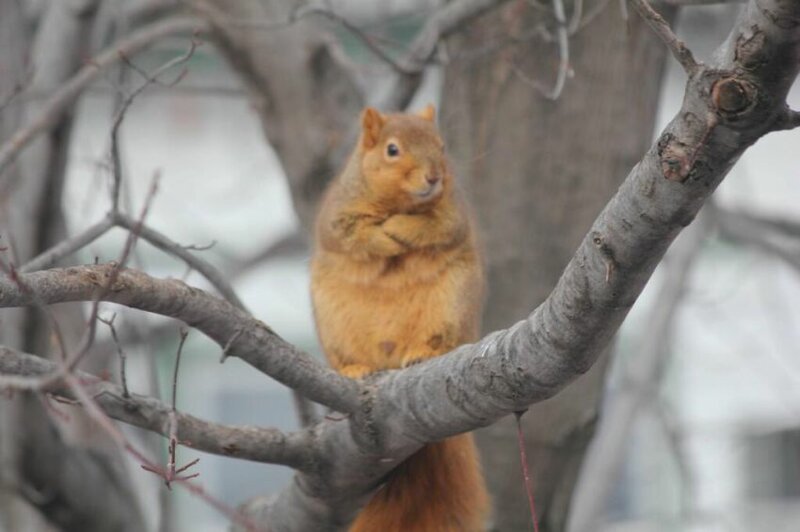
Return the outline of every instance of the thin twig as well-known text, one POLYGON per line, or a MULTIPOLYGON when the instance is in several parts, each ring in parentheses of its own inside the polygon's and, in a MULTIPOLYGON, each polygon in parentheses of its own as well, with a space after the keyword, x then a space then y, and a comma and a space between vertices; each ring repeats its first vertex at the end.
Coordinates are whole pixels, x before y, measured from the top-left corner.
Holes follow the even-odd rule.
POLYGON ((67 240, 62 241, 55 245, 51 248, 43 252, 20 267, 19 271, 23 273, 45 269, 52 267, 61 259, 74 253, 93 242, 114 226, 112 218, 107 216, 100 221, 91 226, 79 234, 67 240))
POLYGON ((529 469, 528 461, 525 447, 524 436, 521 423, 521 419, 523 412, 515 412, 515 416, 517 428, 517 436, 521 462, 525 486, 534 532, 539 532, 538 521, 536 512, 533 488, 532 479, 529 469))
MULTIPOLYGON (((176 469, 176 451, 178 443, 177 430, 178 425, 176 404, 177 396, 177 387, 179 370, 182 351, 188 334, 188 330, 181 328, 179 332, 180 336, 180 340, 176 355, 173 377, 172 390, 172 399, 171 410, 168 415, 169 423, 169 434, 168 461, 165 474, 163 477, 167 488, 171 490, 171 482, 178 480, 188 480, 199 476, 199 472, 188 475, 179 475, 183 472, 187 470, 199 462, 199 458, 192 461, 180 468, 176 469)), ((152 472, 158 473, 143 465, 143 468, 152 472)))
POLYGON ((33 70, 29 70, 23 79, 17 82, 12 89, 9 94, 4 97, 0 102, 0 112, 3 112, 13 101, 13 100, 27 89, 33 76, 33 70))
POLYGON ((224 363, 227 358, 230 349, 233 344, 239 337, 243 332, 244 329, 238 328, 231 337, 225 345, 222 350, 220 360, 220 364, 224 363))
POLYGON ((574 35, 578 30, 581 24, 581 20, 583 15, 583 0, 574 0, 573 5, 573 11, 568 26, 568 30, 570 35, 574 35))
POLYGON ((410 74, 415 73, 393 58, 375 42, 375 38, 362 29, 351 22, 345 17, 335 12, 331 8, 316 2, 296 5, 285 19, 280 20, 248 19, 232 18, 220 10, 207 3, 196 2, 196 7, 198 11, 223 24, 240 28, 262 30, 269 31, 283 29, 291 26, 310 15, 320 15, 338 24, 364 44, 369 51, 399 74, 410 74))
MULTIPOLYGON (((133 102, 135 98, 162 75, 176 66, 186 63, 193 55, 198 45, 197 41, 192 37, 189 49, 183 54, 168 61, 150 73, 142 73, 146 80, 130 93, 122 102, 114 117, 111 132, 111 162, 113 182, 112 191, 112 212, 117 213, 119 209, 119 197, 122 178, 121 158, 119 148, 119 130, 127 110, 133 102)), ((186 75, 185 68, 168 86, 174 86, 186 75)), ((133 65, 124 53, 120 52, 121 59, 128 65, 133 65)))
POLYGON ((110 319, 106 320, 99 316, 97 319, 108 326, 110 330, 114 344, 116 345, 117 352, 120 359, 120 379, 124 398, 129 398, 130 396, 127 384, 126 369, 126 362, 127 358, 119 340, 117 332, 114 325, 114 321, 117 315, 115 312, 110 319))
POLYGON ((623 21, 628 29, 630 29, 628 25, 629 20, 629 16, 627 4, 627 0, 618 0, 620 10, 620 14, 623 21))
MULTIPOLYGON (((99 406, 76 377, 69 372, 64 375, 64 381, 92 420, 121 448, 125 450, 139 462, 142 468, 166 478, 166 472, 159 466, 151 461, 131 443, 99 406)), ((261 529, 247 517, 235 509, 230 507, 206 493, 202 487, 196 485, 181 477, 173 478, 173 480, 204 500, 233 521, 252 531, 257 531, 261 529)))
POLYGON ((407 53, 399 62, 405 70, 413 73, 398 76, 384 98, 378 103, 378 107, 390 110, 405 108, 411 100, 421 81, 420 75, 431 61, 437 50, 441 40, 461 29, 470 21, 483 13, 508 0, 458 0, 446 4, 428 17, 424 25, 411 44, 407 53))
MULTIPOLYGON (((21 127, 5 142, 0 147, 0 175, 2 175, 11 162, 15 159, 21 150, 40 134, 53 126, 74 102, 86 86, 96 78, 99 72, 120 60, 120 53, 130 56, 151 45, 163 37, 178 33, 206 30, 207 24, 194 18, 179 17, 158 21, 142 28, 115 43, 92 59, 71 78, 67 81, 41 105, 41 110, 32 120, 21 127)), ((8 177, 0 180, 0 191, 5 190, 8 185, 8 177)))
MULTIPOLYGON (((301 470, 313 466, 316 449, 312 441, 313 429, 296 432, 285 433, 275 428, 227 425, 207 421, 176 411, 177 433, 181 444, 200 451, 263 463, 279 464, 301 470)), ((133 394, 125 398, 119 385, 93 375, 75 370, 74 374, 108 416, 114 419, 152 432, 166 438, 170 435, 169 415, 172 410, 171 406, 152 397, 133 394)), ((45 378, 59 371, 59 365, 54 362, 29 354, 16 351, 0 345, 0 385, 3 378, 38 379, 45 378)), ((62 404, 79 405, 64 382, 60 382, 48 390, 39 390, 49 394, 52 400, 62 404)), ((10 385, 6 390, 13 391, 17 389, 10 385)))
POLYGON ((188 330, 181 328, 179 332, 180 340, 176 356, 173 375, 172 392, 172 410, 175 412, 176 408, 177 386, 179 369, 181 356, 184 344, 188 334, 188 330))
POLYGON ((647 0, 631 0, 638 13, 667 46, 670 50, 676 59, 683 67, 687 74, 691 75, 698 69, 700 65, 695 59, 690 49, 677 37, 663 17, 650 6, 647 0))
POLYGON ((512 71, 516 74, 519 79, 539 92, 546 98, 552 100, 557 100, 560 96, 562 92, 569 73, 569 28, 567 24, 565 12, 562 0, 552 0, 553 8, 553 14, 556 21, 556 39, 558 44, 559 56, 559 64, 555 82, 552 89, 548 89, 540 82, 527 76, 516 66, 512 64, 512 71))
MULTIPOLYGON (((179 258, 206 278, 219 293, 234 306, 244 310, 245 306, 231 285, 218 269, 201 257, 194 255, 185 247, 178 244, 159 232, 141 223, 137 230, 139 237, 161 250, 179 258)), ((114 217, 114 222, 116 226, 132 230, 137 227, 136 222, 128 216, 118 212, 114 217)))
POLYGON ((103 299, 116 283, 120 272, 126 265, 129 257, 138 239, 139 232, 149 211, 152 202, 158 189, 160 175, 157 171, 154 175, 138 219, 134 227, 130 230, 121 254, 119 258, 114 264, 105 281, 97 292, 93 301, 92 308, 88 322, 88 329, 82 341, 80 346, 66 363, 67 369, 72 371, 93 345, 96 336, 97 320, 100 304, 103 299))

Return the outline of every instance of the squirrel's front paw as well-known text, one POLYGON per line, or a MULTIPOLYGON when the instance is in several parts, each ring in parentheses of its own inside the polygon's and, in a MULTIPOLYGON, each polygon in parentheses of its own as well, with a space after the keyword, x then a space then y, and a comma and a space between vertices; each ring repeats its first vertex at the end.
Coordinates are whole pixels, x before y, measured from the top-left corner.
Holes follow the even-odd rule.
POLYGON ((406 368, 410 366, 418 364, 433 357, 434 355, 409 354, 402 357, 401 362, 401 368, 406 368))
POLYGON ((390 217, 381 225, 382 231, 393 240, 404 246, 410 245, 413 238, 408 238, 412 235, 409 234, 413 228, 413 222, 410 221, 408 215, 397 214, 390 217))
POLYGON ((349 378, 354 379, 360 379, 370 374, 374 370, 370 367, 362 364, 350 364, 338 368, 338 372, 343 375, 349 378))

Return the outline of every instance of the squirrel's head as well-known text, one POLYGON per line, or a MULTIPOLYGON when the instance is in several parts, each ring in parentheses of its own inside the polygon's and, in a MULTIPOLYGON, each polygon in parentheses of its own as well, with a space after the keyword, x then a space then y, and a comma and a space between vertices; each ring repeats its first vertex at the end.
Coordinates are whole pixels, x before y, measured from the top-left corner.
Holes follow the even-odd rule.
POLYGON ((451 179, 444 152, 444 144, 434 122, 435 109, 430 105, 417 114, 393 114, 385 115, 370 107, 364 110, 362 116, 362 131, 360 139, 362 153, 361 162, 361 171, 372 196, 381 203, 400 210, 407 210, 435 204, 442 196, 451 179))

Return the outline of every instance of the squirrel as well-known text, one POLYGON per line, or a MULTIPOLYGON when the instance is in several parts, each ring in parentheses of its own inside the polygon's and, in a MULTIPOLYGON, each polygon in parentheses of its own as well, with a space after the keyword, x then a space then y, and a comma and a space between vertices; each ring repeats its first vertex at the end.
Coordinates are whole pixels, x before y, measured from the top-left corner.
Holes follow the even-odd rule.
MULTIPOLYGON (((359 141, 341 173, 332 181, 322 199, 315 228, 315 243, 311 266, 311 289, 314 315, 322 348, 331 365, 340 373, 356 380, 376 371, 405 367, 448 352, 460 345, 477 340, 484 288, 484 273, 472 221, 449 168, 443 141, 434 122, 435 109, 431 104, 418 114, 383 114, 369 106, 362 113, 359 141)), ((484 530, 489 503, 472 434, 464 434, 426 445, 388 475, 385 486, 377 491, 352 524, 349 532, 475 532, 484 530)))

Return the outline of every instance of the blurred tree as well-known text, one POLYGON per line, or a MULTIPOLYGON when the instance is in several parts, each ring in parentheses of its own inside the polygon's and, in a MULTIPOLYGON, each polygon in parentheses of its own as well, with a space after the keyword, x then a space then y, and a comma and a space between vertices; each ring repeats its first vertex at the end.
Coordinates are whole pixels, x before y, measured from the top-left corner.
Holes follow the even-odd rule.
MULTIPOLYGON (((81 402, 107 438, 166 481, 183 484, 245 527, 265 524, 272 529, 323 530, 342 528, 394 465, 427 442, 479 427, 554 395, 579 374, 586 373, 554 399, 534 405, 524 418, 543 530, 562 530, 576 476, 595 423, 606 362, 601 354, 673 238, 687 225, 742 151, 767 132, 800 126, 800 114, 788 110, 784 99, 799 67, 798 4, 787 0, 750 2, 731 37, 708 66, 696 63, 657 16, 647 16, 690 76, 684 108, 632 172, 609 204, 609 198, 649 143, 666 51, 637 17, 626 22, 611 2, 582 3, 456 0, 432 12, 402 58, 392 58, 376 47, 375 41, 324 3, 203 0, 144 2, 126 12, 132 26, 174 13, 180 15, 137 29, 80 67, 91 24, 106 24, 122 3, 108 0, 96 18, 96 0, 38 3, 33 35, 17 2, 0 0, 2 95, 12 93, 27 67, 33 67, 29 90, 39 97, 0 117, 0 224, 4 233, 0 304, 9 307, 103 299, 183 320, 216 341, 224 351, 345 417, 330 417, 295 435, 268 428, 225 426, 188 416, 152 398, 132 395, 118 385, 80 373, 64 361, 41 358, 53 351, 45 320, 19 312, 3 321, 0 383, 5 388, 39 390, 55 375, 47 391, 81 402), (64 244, 60 196, 72 104, 101 69, 168 35, 190 31, 208 34, 243 79, 267 135, 285 169, 299 217, 308 228, 317 198, 351 146, 358 109, 375 99, 386 110, 406 108, 431 61, 447 59, 442 123, 459 175, 473 199, 483 229, 489 264, 490 295, 484 325, 489 332, 526 318, 453 356, 402 371, 378 375, 366 386, 333 373, 248 314, 221 273, 198 256, 118 211, 115 197, 105 221, 64 244), (224 506, 176 472, 174 447, 179 443, 226 456, 287 465, 297 470, 297 479, 277 497, 252 500, 241 513, 224 506), (68 256, 116 224, 201 271, 222 297, 112 264, 38 271, 68 256), (331 23, 347 29, 386 64, 392 80, 379 96, 331 36, 331 23), (111 424, 106 415, 168 437, 173 451, 165 468, 152 464, 111 424), (12 269, 49 247, 53 253, 22 267, 23 275, 12 269)), ((66 444, 40 396, 25 394, 0 406, 0 483, 5 528, 33 527, 7 510, 23 498, 63 530, 143 530, 146 525, 123 472, 85 445, 66 444)), ((480 433, 496 507, 494 530, 529 529, 512 427, 506 420, 480 433)), ((91 33, 102 43, 109 32, 99 25, 91 33)), ((77 310, 63 320, 84 321, 77 310)), ((631 0, 646 14, 646 2, 631 0)), ((119 160, 111 173, 120 180, 119 160)))
MULTIPOLYGON (((486 333, 516 322, 548 296, 589 227, 651 142, 667 50, 638 15, 626 20, 615 3, 607 3, 591 21, 560 23, 552 5, 514 2, 488 14, 449 41, 442 111, 442 126, 460 178, 469 193, 482 230, 488 265, 489 288, 483 323, 486 333), (559 75, 568 77, 559 95, 551 92, 560 84, 559 75), (566 33, 566 45, 558 43, 560 28, 566 33)), ((532 406, 522 418, 542 531, 563 530, 572 491, 597 418, 607 363, 606 354, 591 370, 555 397, 532 406)), ((494 496, 494 531, 524 530, 531 520, 517 452, 516 423, 512 415, 478 433, 491 492, 494 496)), ((568 18, 580 2, 565 2, 568 18)), ((588 10, 598 6, 588 2, 588 10)))

